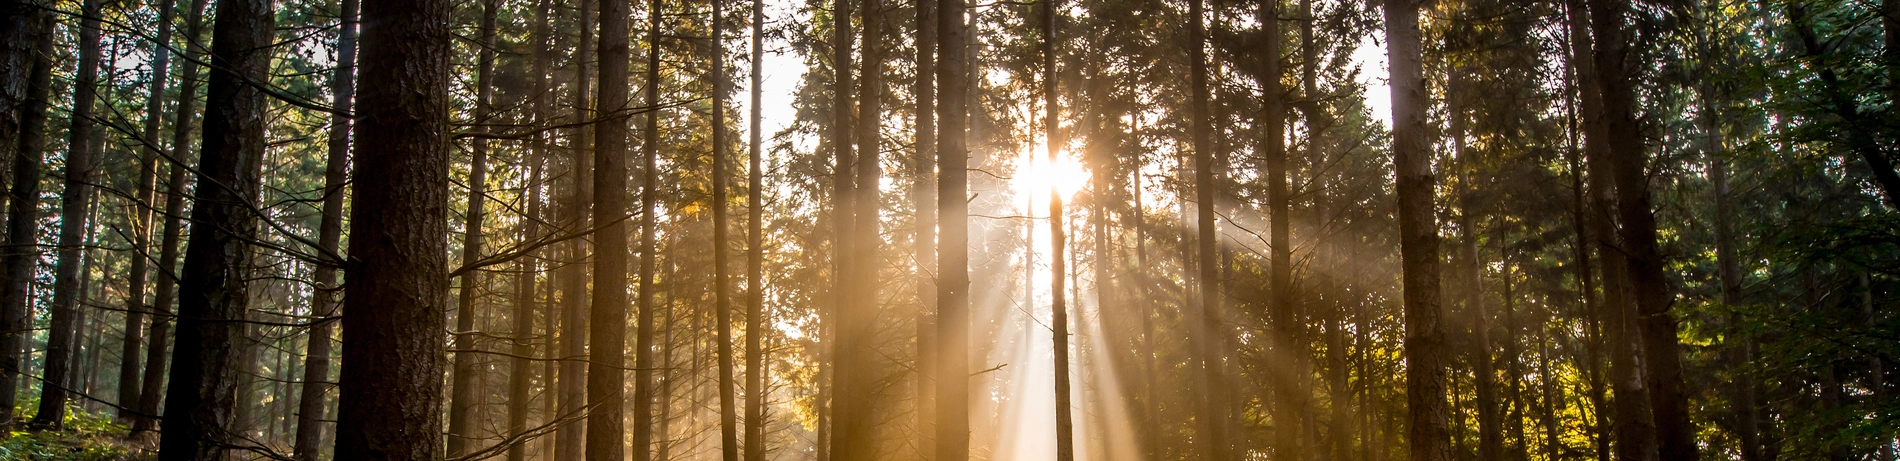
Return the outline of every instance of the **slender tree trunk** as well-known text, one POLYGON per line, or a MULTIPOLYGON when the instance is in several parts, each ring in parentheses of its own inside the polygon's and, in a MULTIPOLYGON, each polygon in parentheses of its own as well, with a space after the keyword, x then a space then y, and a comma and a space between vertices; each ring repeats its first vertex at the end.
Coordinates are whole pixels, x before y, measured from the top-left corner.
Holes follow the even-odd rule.
POLYGON ((441 378, 445 359, 442 339, 448 288, 447 266, 448 170, 449 1, 441 0, 391 0, 364 4, 361 79, 378 83, 363 87, 355 145, 353 184, 350 254, 380 257, 354 259, 345 272, 344 329, 336 459, 379 461, 440 459, 442 452, 441 378))
POLYGON ((266 97, 262 89, 247 83, 265 79, 275 32, 273 8, 269 0, 219 1, 213 32, 210 80, 208 84, 198 178, 191 221, 199 225, 188 241, 178 293, 178 328, 159 450, 160 460, 221 460, 232 447, 250 444, 237 437, 246 421, 236 420, 243 380, 235 378, 252 348, 245 319, 248 307, 253 239, 258 222, 253 208, 262 184, 261 171, 266 141, 264 116, 266 97))
POLYGON ((8 28, 6 33, 27 35, 23 41, 6 40, 6 44, 25 46, 32 55, 26 58, 28 69, 22 75, 27 79, 19 106, 19 129, 17 139, 12 140, 11 171, 13 180, 9 191, 7 229, 7 245, 0 281, 0 430, 15 427, 14 411, 20 387, 22 362, 31 323, 30 291, 35 265, 38 260, 39 200, 44 155, 47 114, 52 105, 49 97, 53 62, 53 18, 49 12, 23 0, 18 3, 5 4, 8 13, 23 15, 23 19, 6 18, 9 24, 22 24, 20 29, 8 28))
POLYGON ((1206 35, 1202 0, 1192 0, 1189 9, 1190 23, 1188 41, 1190 60, 1190 111, 1192 119, 1193 180, 1196 206, 1195 249, 1199 302, 1184 315, 1191 350, 1189 372, 1196 372, 1191 390, 1197 405, 1197 434, 1204 435, 1205 441, 1201 443, 1202 455, 1211 460, 1224 460, 1230 457, 1230 443, 1226 430, 1228 409, 1214 398, 1222 376, 1221 363, 1215 352, 1222 342, 1215 334, 1219 323, 1220 271, 1214 203, 1216 193, 1214 148, 1210 124, 1215 122, 1209 115, 1210 105, 1206 35))
POLYGON ((94 117, 101 55, 100 20, 102 9, 99 0, 85 0, 82 4, 79 32, 80 57, 74 86, 73 105, 70 118, 68 153, 65 160, 64 187, 61 196, 60 225, 55 266, 53 298, 42 382, 52 384, 42 386, 38 412, 29 425, 36 428, 56 428, 62 425, 70 392, 68 388, 74 357, 73 347, 75 337, 80 272, 83 258, 84 234, 90 223, 87 218, 93 178, 94 146, 91 140, 95 128, 94 117))
POLYGON ((1450 457, 1445 385, 1447 364, 1439 283, 1440 256, 1433 193, 1436 181, 1432 168, 1427 119, 1428 98, 1420 60, 1421 43, 1418 23, 1419 7, 1413 0, 1385 0, 1384 7, 1392 104, 1394 165, 1396 172, 1403 280, 1407 409, 1409 413, 1408 434, 1411 461, 1448 461, 1450 457))
POLYGON ((725 60, 723 0, 712 0, 712 67, 711 71, 712 113, 711 141, 713 145, 712 188, 714 238, 714 305, 716 324, 720 414, 721 453, 723 461, 739 461, 742 453, 739 443, 732 329, 732 307, 729 282, 730 221, 728 217, 728 202, 729 158, 725 114, 728 85, 725 60))
POLYGON ((1465 69, 1454 70, 1448 98, 1451 109, 1450 120, 1453 147, 1460 169, 1460 185, 1457 197, 1459 204, 1460 250, 1464 262, 1460 276, 1464 285, 1463 302, 1471 323, 1470 359, 1473 367, 1475 402, 1478 407, 1479 458, 1486 460, 1502 460, 1504 437, 1497 393, 1497 374, 1492 352, 1495 343, 1492 338, 1491 314, 1484 302, 1485 293, 1483 281, 1485 263, 1479 245, 1476 217, 1484 213, 1477 201, 1476 170, 1480 162, 1467 146, 1469 135, 1460 97, 1468 97, 1463 73, 1465 69))
POLYGON ((863 0, 859 7, 863 46, 855 130, 856 156, 851 172, 856 178, 849 205, 853 208, 847 257, 852 261, 845 273, 850 277, 846 298, 837 316, 836 331, 835 393, 846 398, 833 401, 833 459, 843 461, 863 461, 875 459, 878 453, 876 412, 882 399, 879 382, 884 374, 877 355, 876 319, 879 315, 877 284, 879 278, 881 238, 879 234, 881 158, 881 103, 883 59, 882 7, 879 0, 863 0))
POLYGON ((748 173, 747 287, 746 338, 745 352, 747 376, 745 409, 744 448, 745 461, 764 461, 766 449, 764 441, 766 373, 762 340, 765 335, 763 269, 763 198, 764 194, 762 148, 762 113, 763 29, 764 15, 763 0, 752 0, 751 7, 750 112, 749 116, 748 173))
MULTIPOLYGON (((476 289, 482 282, 481 270, 470 270, 461 275, 461 285, 458 289, 456 324, 453 334, 453 362, 447 443, 447 457, 459 457, 469 452, 470 443, 478 437, 473 433, 477 411, 486 397, 479 391, 476 360, 480 348, 475 339, 476 289)), ((473 142, 467 185, 469 189, 461 250, 462 264, 466 265, 481 259, 484 236, 488 140, 478 137, 473 142)), ((482 5, 482 19, 478 33, 478 67, 474 85, 477 89, 473 122, 477 131, 485 131, 481 126, 489 123, 495 43, 494 34, 498 0, 483 0, 482 5)))
POLYGON ((628 238, 624 216, 628 208, 627 142, 629 137, 630 95, 629 77, 631 0, 601 0, 600 4, 599 62, 600 82, 596 104, 599 122, 596 128, 593 177, 594 204, 593 221, 600 229, 594 236, 596 257, 593 275, 593 294, 588 332, 589 344, 587 391, 586 460, 624 460, 625 343, 627 310, 628 238))
POLYGON ((1715 252, 1721 300, 1731 311, 1728 320, 1730 327, 1726 339, 1735 343, 1726 345, 1731 371, 1736 377, 1730 388, 1734 417, 1734 431, 1744 461, 1760 461, 1764 459, 1760 450, 1755 381, 1755 377, 1746 371, 1753 362, 1753 340, 1742 325, 1743 318, 1738 311, 1743 302, 1740 265, 1735 256, 1735 231, 1732 200, 1729 183, 1729 170, 1720 129, 1710 104, 1704 104, 1705 145, 1714 204, 1715 252))
POLYGON ((937 245, 938 271, 937 299, 936 402, 936 461, 967 461, 970 456, 969 414, 970 326, 968 203, 968 151, 966 147, 968 103, 971 80, 967 72, 969 32, 964 22, 968 9, 965 0, 937 0, 938 58, 936 77, 941 84, 937 98, 938 122, 937 149, 938 175, 937 206, 940 234, 937 245))
MULTIPOLYGON (((1264 136, 1262 143, 1268 200, 1270 263, 1269 283, 1273 331, 1272 340, 1284 367, 1290 370, 1301 369, 1306 354, 1300 336, 1300 309, 1296 303, 1291 281, 1292 265, 1290 234, 1290 198, 1285 140, 1286 92, 1281 83, 1284 72, 1280 57, 1283 46, 1279 23, 1281 2, 1276 0, 1263 1, 1257 12, 1262 38, 1260 56, 1263 71, 1259 83, 1262 87, 1261 123, 1264 136)), ((1304 386, 1305 378, 1298 373, 1290 373, 1276 383, 1278 399, 1274 415, 1277 448, 1293 460, 1302 457, 1301 437, 1308 425, 1305 417, 1309 389, 1304 386)))
MULTIPOLYGON (((661 80, 660 73, 660 40, 662 0, 653 0, 649 6, 645 103, 648 108, 643 133, 645 138, 642 144, 641 246, 637 303, 638 315, 635 353, 636 359, 634 408, 633 453, 635 461, 650 461, 654 448, 653 414, 655 377, 653 360, 654 302, 657 250, 655 241, 658 223, 656 208, 659 193, 658 148, 663 136, 658 127, 659 114, 657 110, 661 80)), ((663 441, 665 435, 663 430, 660 435, 663 441)))
MULTIPOLYGON (((355 68, 358 0, 340 0, 337 63, 332 72, 330 83, 334 109, 328 134, 328 156, 326 160, 325 185, 318 240, 320 251, 334 255, 339 249, 343 221, 344 189, 349 179, 351 117, 347 115, 352 109, 355 87, 355 68)), ((328 394, 335 322, 332 318, 337 316, 339 286, 336 272, 341 261, 318 264, 314 276, 316 286, 313 292, 313 314, 319 316, 307 334, 306 354, 294 453, 298 461, 317 461, 320 457, 327 405, 325 401, 328 394)))
POLYGON ((1664 262, 1657 245, 1657 228, 1652 210, 1646 166, 1648 162, 1641 130, 1636 117, 1635 85, 1626 64, 1628 58, 1623 16, 1630 6, 1628 0, 1590 0, 1592 36, 1598 46, 1595 58, 1601 95, 1608 162, 1613 171, 1621 244, 1618 248, 1626 258, 1642 344, 1645 372, 1656 429, 1659 456, 1663 459, 1680 460, 1696 459, 1698 451, 1690 418, 1677 337, 1677 322, 1668 312, 1673 300, 1664 275, 1664 262))
MULTIPOLYGON (((558 379, 558 418, 585 418, 587 401, 586 386, 590 360, 587 335, 591 332, 588 325, 588 249, 586 239, 575 238, 567 242, 567 264, 558 275, 562 294, 561 321, 553 331, 558 332, 562 359, 558 379)), ((569 135, 569 197, 565 200, 567 211, 564 216, 567 230, 577 231, 588 227, 591 202, 591 123, 596 114, 590 110, 591 73, 588 65, 593 56, 596 0, 580 0, 577 13, 580 23, 574 62, 575 77, 571 85, 576 126, 569 135)), ((565 461, 584 457, 586 424, 577 420, 561 425, 555 436, 555 459, 565 461)))
MULTIPOLYGON (((535 312, 540 251, 523 257, 516 279, 515 308, 510 320, 513 343, 509 374, 507 434, 517 436, 527 432, 532 400, 533 368, 532 359, 535 355, 535 312)), ((536 127, 549 124, 548 72, 550 56, 549 45, 549 13, 552 8, 550 0, 537 0, 528 41, 532 44, 532 69, 534 80, 531 96, 531 119, 536 127)), ((547 144, 545 134, 536 133, 530 142, 531 171, 522 195, 527 210, 519 224, 519 234, 524 244, 541 236, 543 172, 547 164, 547 144)), ((506 456, 508 461, 526 461, 529 441, 509 445, 506 456)), ((553 351, 550 347, 546 358, 553 358, 553 351)))
MULTIPOLYGON (((173 316, 172 311, 177 285, 177 270, 184 224, 182 218, 187 187, 186 165, 178 163, 172 166, 168 176, 164 228, 160 245, 159 274, 161 278, 154 295, 152 330, 149 334, 139 410, 142 415, 158 415, 165 390, 169 355, 166 345, 173 316)), ((192 117, 196 112, 199 64, 197 59, 184 59, 180 71, 180 87, 172 145, 172 159, 181 163, 187 158, 192 117)), ((195 58, 204 54, 204 48, 198 43, 206 0, 193 0, 191 10, 186 12, 186 45, 184 49, 188 57, 195 58)), ((158 421, 148 416, 135 421, 131 433, 135 436, 153 433, 158 421)))
MULTIPOLYGON (((1073 461, 1075 457, 1072 399, 1070 385, 1069 324, 1065 293, 1065 264, 1066 236, 1064 230, 1064 208, 1062 192, 1052 183, 1049 192, 1049 222, 1051 242, 1051 319, 1054 365, 1054 381, 1056 436, 1056 460, 1061 461, 1073 461)), ((1040 19, 1042 71, 1041 93, 1044 112, 1042 121, 1049 164, 1055 166, 1064 140, 1059 135, 1058 77, 1055 38, 1058 0, 1042 0, 1040 9, 1040 19)))
POLYGON ((914 215, 913 247, 916 259, 914 280, 919 309, 916 318, 917 340, 917 451, 922 461, 936 460, 937 386, 938 378, 937 304, 937 260, 936 157, 937 153, 936 84, 938 33, 938 0, 917 0, 915 75, 912 93, 916 103, 914 133, 916 155, 913 161, 913 187, 912 196, 914 215))
POLYGON ((129 411, 138 407, 141 374, 140 355, 144 332, 145 296, 148 286, 152 205, 156 195, 157 163, 161 146, 159 138, 163 123, 164 97, 168 74, 173 0, 159 0, 156 38, 153 42, 150 79, 142 137, 144 144, 139 170, 137 201, 132 210, 131 253, 120 356, 117 418, 124 421, 131 417, 129 411))

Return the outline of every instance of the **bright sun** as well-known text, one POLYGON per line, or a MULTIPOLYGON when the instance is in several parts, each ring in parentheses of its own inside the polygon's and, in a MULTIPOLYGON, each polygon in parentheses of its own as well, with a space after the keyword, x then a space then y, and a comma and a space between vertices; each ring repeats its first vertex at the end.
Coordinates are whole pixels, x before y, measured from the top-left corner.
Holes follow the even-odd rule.
POLYGON ((1052 187, 1066 199, 1085 186, 1090 178, 1089 172, 1066 151, 1059 152, 1057 158, 1052 162, 1048 159, 1045 148, 1038 147, 1030 151, 1026 159, 1019 156, 1016 173, 1010 181, 1012 188, 1020 194, 1035 194, 1039 199, 1044 198, 1052 187))

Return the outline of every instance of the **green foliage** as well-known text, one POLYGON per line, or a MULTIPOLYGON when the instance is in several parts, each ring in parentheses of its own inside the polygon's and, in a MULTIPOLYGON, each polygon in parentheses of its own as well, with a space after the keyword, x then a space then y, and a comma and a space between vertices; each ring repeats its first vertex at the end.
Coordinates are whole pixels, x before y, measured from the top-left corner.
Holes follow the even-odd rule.
MULTIPOLYGON (((122 438, 129 428, 114 421, 110 415, 85 411, 82 407, 76 405, 69 407, 61 429, 40 431, 12 430, 0 435, 0 460, 45 461, 103 461, 132 459, 137 450, 122 438)), ((29 394, 20 400, 19 407, 26 410, 16 421, 29 421, 38 405, 37 395, 29 394)))

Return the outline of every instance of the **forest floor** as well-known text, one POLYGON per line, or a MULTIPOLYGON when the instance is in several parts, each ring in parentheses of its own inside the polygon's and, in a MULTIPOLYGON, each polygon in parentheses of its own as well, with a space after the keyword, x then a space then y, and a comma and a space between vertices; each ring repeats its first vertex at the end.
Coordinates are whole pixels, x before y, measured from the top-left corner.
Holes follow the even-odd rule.
MULTIPOLYGON (((68 411, 62 429, 46 431, 8 430, 0 438, 0 461, 112 461, 145 459, 144 450, 124 438, 128 428, 115 422, 108 412, 93 413, 80 406, 71 406, 68 411)), ((24 422, 33 418, 38 406, 36 397, 21 398, 17 407, 24 410, 15 420, 24 422)))

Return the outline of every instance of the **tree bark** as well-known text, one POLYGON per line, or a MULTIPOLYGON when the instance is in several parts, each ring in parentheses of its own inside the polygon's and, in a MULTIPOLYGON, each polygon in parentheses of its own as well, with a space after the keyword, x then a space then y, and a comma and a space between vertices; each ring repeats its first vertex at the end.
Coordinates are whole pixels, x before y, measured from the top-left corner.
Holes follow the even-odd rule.
POLYGON ((213 29, 210 78, 207 88, 202 144, 191 221, 197 225, 186 248, 178 291, 178 327, 159 449, 160 460, 221 460, 232 447, 251 445, 240 436, 244 422, 236 419, 243 381, 237 375, 251 346, 246 322, 253 251, 251 244, 258 222, 254 204, 262 185, 261 171, 266 144, 265 93, 247 82, 263 81, 270 61, 275 29, 271 0, 219 1, 213 29))
POLYGON ((156 6, 159 14, 156 37, 152 44, 151 72, 142 137, 144 145, 139 167, 137 201, 132 210, 131 252, 127 291, 125 298, 126 308, 120 354, 117 418, 124 422, 133 417, 129 411, 139 407, 141 384, 140 350, 144 339, 144 315, 147 307, 145 296, 148 286, 152 205, 156 195, 157 163, 161 147, 159 138, 164 119, 163 111, 170 55, 171 26, 174 0, 160 0, 156 6))
MULTIPOLYGON (((184 59, 180 71, 180 89, 171 148, 174 161, 167 179, 167 195, 159 261, 161 281, 154 291, 153 320, 148 338, 139 412, 145 415, 157 415, 163 396, 169 356, 166 345, 173 319, 172 310, 178 281, 176 277, 184 224, 182 220, 187 183, 187 167, 183 163, 188 156, 192 117, 196 112, 199 64, 197 59, 184 59)), ((184 50, 189 57, 202 56, 206 50, 197 42, 201 34, 202 16, 208 1, 193 0, 191 10, 186 12, 186 44, 184 50)), ((158 421, 148 417, 135 420, 131 433, 133 437, 153 433, 158 421)))
POLYGON ((447 300, 448 135, 449 31, 450 4, 444 0, 396 0, 370 2, 363 7, 362 63, 359 78, 378 83, 362 88, 354 158, 350 254, 357 255, 345 269, 344 329, 336 459, 379 461, 440 459, 442 452, 441 378, 446 354, 441 337, 447 300))
POLYGON ((91 140, 95 127, 93 111, 98 97, 98 73, 101 57, 100 20, 102 9, 99 0, 83 1, 79 30, 80 57, 75 81, 64 176, 65 187, 61 195, 60 224, 55 266, 53 298, 42 382, 41 397, 38 412, 28 426, 36 428, 57 428, 62 426, 70 391, 67 387, 74 358, 72 347, 76 333, 77 306, 80 295, 80 270, 83 263, 84 234, 90 223, 87 214, 92 195, 94 144, 91 140))
POLYGON ((1447 427, 1448 411, 1445 400, 1447 359, 1444 341, 1439 275, 1441 263, 1434 200, 1435 175, 1432 170, 1427 115, 1428 98, 1420 59, 1419 6, 1412 0, 1385 0, 1384 8, 1390 77, 1393 129, 1392 133, 1400 228, 1405 336, 1406 386, 1410 459, 1414 461, 1448 461, 1451 457, 1447 427))
POLYGON ((729 283, 730 221, 728 215, 728 202, 729 160, 725 113, 728 85, 725 60, 723 0, 712 0, 712 65, 710 83, 712 94, 712 199, 714 258, 714 304, 717 342, 716 349, 718 373, 721 452, 723 461, 739 461, 742 453, 739 443, 732 329, 732 306, 729 283))
POLYGON ((28 337, 25 333, 32 323, 29 291, 38 257, 39 203, 47 113, 52 104, 49 99, 53 61, 53 19, 47 10, 25 0, 5 4, 8 15, 19 14, 21 18, 7 17, 8 24, 21 26, 7 29, 8 38, 5 44, 26 47, 25 70, 15 75, 26 79, 18 105, 18 138, 0 140, 10 142, 12 183, 9 192, 6 242, 11 248, 5 253, 0 281, 0 413, 0 430, 15 427, 14 412, 19 389, 22 361, 28 337))
MULTIPOLYGON (((477 409, 485 399, 477 389, 478 381, 476 362, 480 347, 474 337, 477 297, 475 288, 482 283, 481 270, 471 270, 462 274, 457 296, 456 324, 453 333, 453 362, 446 455, 450 457, 460 457, 468 452, 471 441, 477 439, 474 428, 477 409)), ((485 214, 488 139, 477 137, 473 141, 470 171, 467 181, 468 192, 461 251, 462 264, 468 264, 481 258, 484 241, 483 225, 485 214)), ((498 0, 482 0, 482 20, 478 30, 478 67, 475 79, 476 97, 473 123, 477 125, 476 131, 485 131, 481 126, 489 123, 490 110, 489 103, 492 96, 495 52, 495 28, 498 0)))
POLYGON ((1211 460, 1230 459, 1231 446, 1226 429, 1229 410, 1215 398, 1222 375, 1221 362, 1216 351, 1222 342, 1216 334, 1219 323, 1220 269, 1214 203, 1216 193, 1214 149, 1211 126, 1215 121, 1208 115, 1210 106, 1207 45, 1202 0, 1191 0, 1188 14, 1191 22, 1188 34, 1190 65, 1190 114, 1192 121, 1193 178, 1196 224, 1195 228, 1196 280, 1199 290, 1199 302, 1184 315, 1191 351, 1189 372, 1196 372, 1191 391, 1197 404, 1197 434, 1206 436, 1201 448, 1203 456, 1211 460))
MULTIPOLYGON (((586 383, 590 360, 588 356, 589 313, 588 288, 589 250, 585 239, 575 238, 566 243, 567 264, 557 273, 559 289, 562 293, 561 320, 551 331, 557 332, 562 358, 557 379, 558 418, 582 418, 587 410, 586 383)), ((591 74, 587 64, 593 55, 596 0, 580 0, 578 7, 579 31, 573 62, 575 75, 571 85, 575 126, 569 134, 569 178, 564 217, 566 230, 577 231, 588 227, 591 202, 591 182, 590 127, 595 113, 590 113, 591 74)), ((586 424, 579 420, 562 424, 555 434, 555 460, 570 460, 584 457, 586 424)))
POLYGON ((596 258, 593 276, 590 321, 588 325, 589 352, 587 387, 588 406, 585 455, 588 460, 624 460, 625 345, 627 309, 628 238, 624 216, 628 207, 627 141, 629 136, 630 90, 629 81, 631 0, 600 0, 599 64, 600 82, 596 99, 598 118, 594 150, 593 188, 594 198, 593 221, 600 229, 594 237, 596 258))
MULTIPOLYGON (((1052 183, 1049 192, 1049 222, 1051 242, 1051 319, 1054 365, 1054 374, 1056 457, 1057 461, 1073 461, 1075 457, 1074 427, 1070 377, 1069 338, 1069 323, 1065 295, 1066 285, 1066 236, 1064 230, 1064 206, 1062 192, 1052 183)), ((1039 17, 1042 70, 1041 94, 1044 112, 1042 122, 1049 165, 1057 163, 1063 140, 1059 135, 1058 76, 1056 50, 1056 16, 1057 0, 1042 0, 1039 17)))
POLYGON ((936 26, 938 30, 938 64, 935 77, 942 84, 937 99, 939 132, 937 136, 938 174, 937 206, 940 235, 937 245, 938 260, 936 376, 937 376, 935 461, 967 461, 970 456, 969 412, 970 326, 968 203, 968 187, 966 135, 969 96, 971 79, 967 72, 969 32, 964 22, 968 7, 964 0, 940 0, 936 26))
MULTIPOLYGON (((351 111, 354 97, 358 0, 340 0, 337 63, 330 77, 333 111, 328 137, 324 196, 319 227, 318 245, 323 252, 334 254, 340 249, 345 188, 349 180, 351 118, 346 115, 351 111)), ((320 456, 327 405, 323 402, 328 394, 335 323, 338 304, 337 263, 318 264, 314 276, 316 286, 313 292, 313 314, 320 317, 309 330, 294 452, 299 461, 317 461, 320 456)))
POLYGON ((762 340, 767 331, 764 322, 763 247, 763 195, 762 118, 763 24, 765 20, 763 0, 752 0, 751 5, 751 49, 749 134, 747 208, 748 212, 747 249, 747 299, 745 352, 747 376, 745 399, 744 455, 745 461, 764 461, 766 449, 764 440, 766 373, 762 340))
MULTIPOLYGON (((528 430, 533 376, 532 359, 535 355, 535 312, 537 293, 536 278, 541 269, 539 259, 544 253, 536 252, 523 258, 516 279, 515 308, 510 320, 513 337, 513 357, 510 361, 507 434, 514 436, 523 434, 528 430)), ((550 120, 548 90, 550 52, 549 47, 550 28, 548 15, 552 7, 550 0, 537 0, 529 36, 532 58, 531 68, 534 78, 531 106, 531 119, 536 126, 548 124, 550 120)), ((527 210, 519 224, 519 234, 524 243, 539 237, 541 232, 543 179, 548 157, 546 134, 537 132, 530 141, 531 172, 522 195, 527 210)), ((508 461, 526 461, 529 442, 510 444, 506 456, 508 461)), ((544 377, 544 384, 554 376, 550 373, 544 377)), ((555 355, 550 346, 546 359, 555 355)), ((557 417, 545 414, 549 421, 557 417)))
POLYGON ((844 273, 848 275, 847 297, 836 317, 835 394, 847 397, 833 401, 833 457, 839 461, 866 461, 878 458, 876 416, 882 397, 878 381, 884 378, 876 347, 876 319, 879 315, 877 284, 879 278, 881 238, 878 231, 880 222, 881 132, 881 103, 883 59, 882 40, 882 8, 880 0, 863 0, 859 7, 863 47, 855 128, 856 156, 851 173, 855 175, 855 185, 852 189, 850 244, 845 255, 852 261, 844 273))

